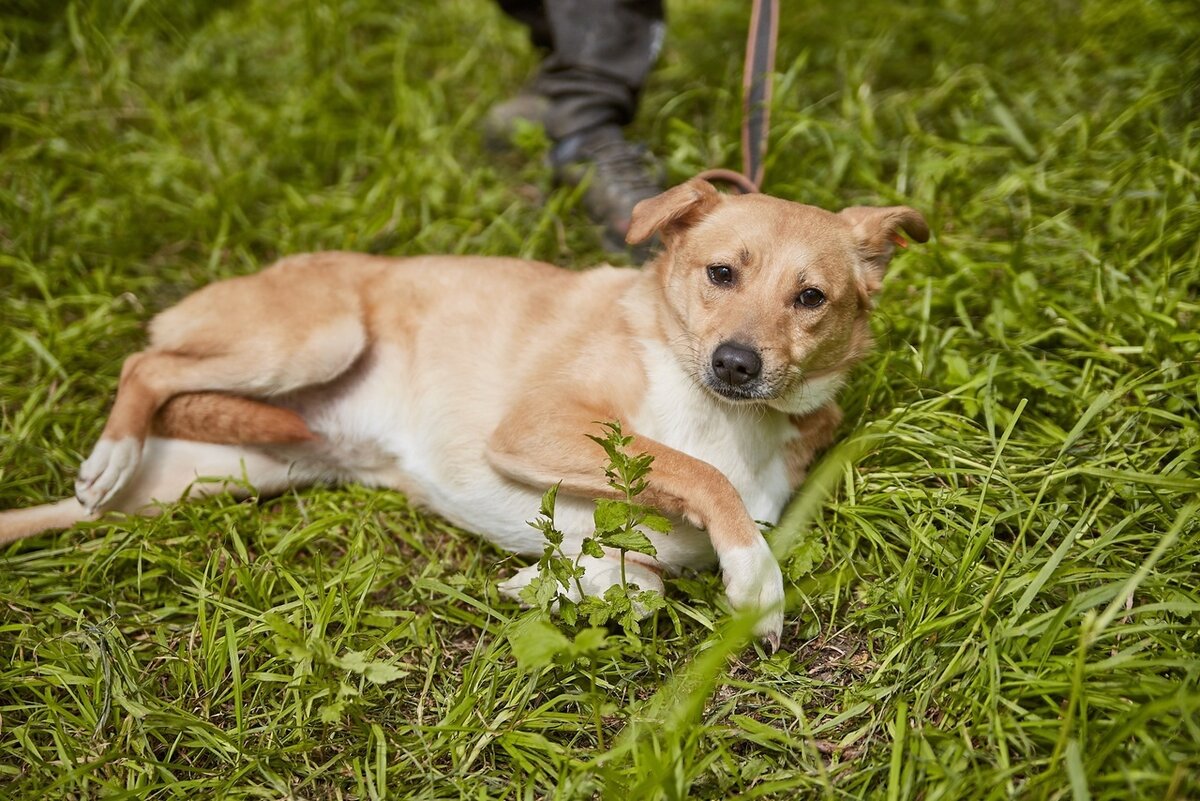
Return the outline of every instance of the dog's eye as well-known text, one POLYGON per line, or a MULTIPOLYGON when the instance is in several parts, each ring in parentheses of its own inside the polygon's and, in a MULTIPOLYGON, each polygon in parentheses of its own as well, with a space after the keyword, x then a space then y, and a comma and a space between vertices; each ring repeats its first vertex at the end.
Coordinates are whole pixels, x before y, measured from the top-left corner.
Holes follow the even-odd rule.
POLYGON ((824 304, 826 298, 823 292, 815 288, 811 287, 802 291, 796 298, 796 304, 808 308, 816 308, 824 304))
POLYGON ((728 265, 720 264, 708 265, 707 272, 710 281, 715 284, 722 285, 730 285, 734 282, 735 274, 733 268, 728 265))

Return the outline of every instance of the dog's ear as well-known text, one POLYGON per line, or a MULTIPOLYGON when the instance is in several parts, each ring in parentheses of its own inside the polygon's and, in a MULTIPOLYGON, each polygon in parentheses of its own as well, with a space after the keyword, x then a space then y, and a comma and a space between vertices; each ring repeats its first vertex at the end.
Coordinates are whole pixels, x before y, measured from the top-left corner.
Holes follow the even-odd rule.
POLYGON ((874 291, 878 289, 887 266, 892 257, 895 246, 908 247, 902 233, 919 243, 927 242, 930 234, 928 225, 921 213, 907 206, 879 207, 860 207, 843 209, 838 215, 851 224, 863 261, 869 269, 866 277, 869 291, 874 291))
POLYGON ((665 237, 673 232, 693 223, 719 202, 720 194, 709 182, 699 178, 694 178, 653 197, 640 201, 633 209, 631 222, 626 238, 627 243, 632 245, 648 240, 655 232, 661 232, 665 237))

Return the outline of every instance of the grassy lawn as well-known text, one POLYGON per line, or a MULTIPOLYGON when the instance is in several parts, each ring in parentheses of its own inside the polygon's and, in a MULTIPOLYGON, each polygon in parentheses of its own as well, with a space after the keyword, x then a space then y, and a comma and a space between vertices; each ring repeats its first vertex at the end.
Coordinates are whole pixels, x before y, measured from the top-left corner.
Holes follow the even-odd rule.
MULTIPOLYGON (((774 535, 787 541, 791 601, 779 654, 739 647, 716 576, 688 576, 670 584, 669 605, 635 635, 614 631, 541 669, 518 665, 509 635, 525 614, 495 592, 514 560, 389 493, 358 488, 306 491, 256 503, 217 498, 153 519, 110 519, 0 550, 0 798, 479 798, 1200 799, 1200 115, 1200 16, 1189 2, 1094 1, 785 3, 766 191, 834 209, 857 203, 907 203, 927 213, 935 238, 894 261, 874 322, 879 346, 846 390, 843 435, 774 535)), ((526 136, 527 158, 498 158, 483 151, 480 119, 535 67, 523 33, 485 0, 216 0, 103 3, 21 0, 0 10, 0 509, 61 498, 101 427, 123 357, 140 346, 147 318, 208 281, 255 270, 283 254, 331 247, 401 255, 439 252, 521 255, 581 268, 604 259, 574 195, 550 185, 538 136, 526 136)), ((669 2, 670 34, 635 127, 680 181, 708 166, 736 166, 744 3, 669 2)))

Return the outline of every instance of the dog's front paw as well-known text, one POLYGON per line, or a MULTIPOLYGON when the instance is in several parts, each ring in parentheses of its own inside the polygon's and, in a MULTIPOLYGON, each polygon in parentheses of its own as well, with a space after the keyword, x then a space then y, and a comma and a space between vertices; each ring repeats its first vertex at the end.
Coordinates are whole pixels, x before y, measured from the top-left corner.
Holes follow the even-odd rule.
POLYGON ((784 604, 784 590, 782 574, 778 563, 765 540, 759 537, 754 545, 731 548, 722 554, 720 560, 727 595, 732 606, 737 610, 758 610, 759 616, 753 632, 770 647, 771 652, 778 650, 782 632, 784 604))
POLYGON ((75 484, 76 496, 89 514, 95 513, 125 487, 138 470, 142 451, 142 441, 133 436, 115 440, 102 438, 98 441, 91 454, 81 465, 75 484))

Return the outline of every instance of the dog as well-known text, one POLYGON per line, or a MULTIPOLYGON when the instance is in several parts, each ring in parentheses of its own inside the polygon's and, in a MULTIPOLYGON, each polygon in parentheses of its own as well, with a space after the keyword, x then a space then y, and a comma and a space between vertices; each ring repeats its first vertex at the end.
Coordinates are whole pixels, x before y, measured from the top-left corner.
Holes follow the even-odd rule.
MULTIPOLYGON (((829 445, 842 416, 834 396, 872 344, 868 317, 895 245, 930 237, 925 218, 911 207, 852 207, 836 213, 763 195, 726 196, 698 178, 637 204, 627 233, 630 244, 660 237, 661 253, 642 270, 601 267, 579 273, 517 259, 432 256, 394 258, 335 252, 290 256, 255 274, 210 284, 152 319, 148 348, 125 360, 112 410, 97 444, 79 469, 75 499, 0 514, 0 543, 113 512, 155 514, 164 502, 224 490, 275 494, 296 486, 353 482, 400 490, 420 505, 508 551, 535 556, 545 547, 540 533, 527 524, 546 488, 561 482, 555 520, 573 557, 592 530, 592 500, 613 495, 603 472, 604 452, 589 438, 615 419, 634 440, 630 450, 653 456, 649 486, 641 499, 674 520, 670 535, 648 532, 658 557, 630 554, 625 578, 643 589, 663 590, 662 574, 719 565, 732 608, 758 610, 756 635, 777 649, 783 621, 784 588, 780 568, 756 521, 775 522, 818 451, 829 445), (237 482, 196 482, 199 476, 237 476, 237 482)), ((598 594, 622 579, 617 554, 581 558, 583 591, 598 594)), ((521 569, 502 586, 514 596, 536 573, 536 566, 521 569)))

